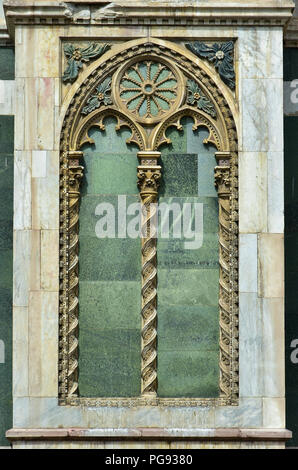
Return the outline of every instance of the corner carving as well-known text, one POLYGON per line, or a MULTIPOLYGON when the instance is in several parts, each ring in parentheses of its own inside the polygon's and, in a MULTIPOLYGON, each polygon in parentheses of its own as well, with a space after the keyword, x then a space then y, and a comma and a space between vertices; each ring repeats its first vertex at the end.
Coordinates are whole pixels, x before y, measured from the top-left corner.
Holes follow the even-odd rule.
POLYGON ((84 47, 80 47, 77 45, 68 43, 64 45, 64 54, 67 60, 67 66, 65 70, 62 78, 63 82, 67 83, 68 82, 73 83, 77 78, 80 70, 83 66, 83 63, 87 63, 98 58, 103 55, 106 51, 110 49, 111 45, 107 44, 102 45, 94 43, 89 43, 84 47))
POLYGON ((194 42, 185 44, 187 48, 201 59, 207 59, 211 63, 212 63, 219 74, 222 80, 228 85, 231 90, 235 90, 235 82, 234 59, 234 42, 230 41, 221 43, 213 43, 212 45, 208 45, 199 40, 194 42))

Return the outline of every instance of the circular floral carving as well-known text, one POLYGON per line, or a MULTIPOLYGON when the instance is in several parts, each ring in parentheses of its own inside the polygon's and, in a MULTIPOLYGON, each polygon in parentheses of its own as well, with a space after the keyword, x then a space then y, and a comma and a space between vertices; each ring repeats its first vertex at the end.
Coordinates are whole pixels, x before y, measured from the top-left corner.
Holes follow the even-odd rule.
POLYGON ((178 98, 178 79, 175 73, 166 65, 153 60, 143 61, 135 63, 125 70, 120 80, 119 95, 122 103, 128 112, 132 114, 139 119, 144 121, 153 122, 162 117, 170 111, 176 103, 178 98))

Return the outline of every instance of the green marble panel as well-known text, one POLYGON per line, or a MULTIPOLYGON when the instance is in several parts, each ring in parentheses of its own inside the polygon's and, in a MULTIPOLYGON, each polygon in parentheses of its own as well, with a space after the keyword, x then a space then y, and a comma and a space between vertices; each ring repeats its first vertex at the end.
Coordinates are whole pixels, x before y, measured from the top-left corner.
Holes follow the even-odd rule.
POLYGON ((1 217, 0 220, 0 250, 7 249, 12 249, 13 237, 13 222, 11 219, 1 220, 1 217))
MULTIPOLYGON (((0 250, 1 267, 0 274, 0 286, 4 288, 5 289, 11 290, 12 288, 12 282, 13 260, 13 253, 12 249, 6 248, 0 250)), ((1 332, 0 334, 0 340, 1 338, 1 332)), ((0 298, 0 302, 1 304, 1 300, 0 298)), ((1 220, 0 223, 1 225, 1 220)))
POLYGON ((82 186, 82 196, 80 204, 79 253, 79 276, 80 280, 79 293, 80 324, 79 339, 79 387, 81 396, 98 397, 124 397, 140 395, 141 295, 141 260, 140 255, 141 245, 140 238, 118 238, 119 223, 118 196, 126 197, 126 206, 139 202, 137 183, 137 149, 125 143, 131 132, 125 129, 115 131, 115 120, 109 118, 104 121, 106 127, 104 132, 94 128, 89 132, 95 143, 84 147, 84 160, 85 174, 82 186), (115 238, 98 238, 97 224, 106 213, 99 212, 99 204, 109 204, 115 223, 115 238))
POLYGON ((130 223, 135 218, 138 213, 137 208, 141 206, 130 206, 140 203, 139 195, 111 194, 113 195, 105 194, 104 195, 98 194, 84 194, 80 203, 80 236, 96 237, 96 225, 99 220, 106 215, 106 210, 109 210, 110 212, 115 214, 115 221, 114 225, 115 229, 115 234, 118 236, 123 236, 122 233, 125 234, 130 223), (136 209, 136 211, 124 218, 120 216, 130 208, 136 209))
POLYGON ((158 300, 159 304, 173 304, 181 306, 181 313, 185 305, 196 306, 218 306, 218 291, 219 269, 162 269, 158 268, 158 300))
POLYGON ((136 280, 140 278, 141 261, 139 255, 141 247, 140 239, 133 239, 129 238, 121 239, 117 238, 111 239, 100 239, 92 237, 80 237, 80 257, 79 272, 80 280, 85 281, 109 280, 120 281, 136 280))
MULTIPOLYGON (((13 116, 0 116, 0 254, 1 260, 0 283, 0 342, 4 345, 5 352, 4 363, 0 357, 0 445, 10 445, 5 436, 5 432, 12 427, 12 287, 13 273, 12 266, 13 262, 12 247, 13 223, 13 161, 14 139, 14 120, 13 116)), ((12 49, 6 48, 0 48, 0 79, 13 79, 13 65, 10 59, 12 56, 12 49)))
POLYGON ((187 152, 187 135, 184 129, 179 130, 178 131, 176 127, 169 127, 166 132, 166 136, 170 139, 171 143, 162 145, 159 149, 161 151, 162 155, 165 155, 169 153, 178 154, 186 154, 187 152))
POLYGON ((0 153, 3 154, 13 154, 14 150, 14 116, 6 115, 1 115, 0 118, 0 153))
POLYGON ((158 327, 158 343, 159 351, 176 351, 181 349, 189 351, 208 351, 210 347, 216 345, 218 341, 219 319, 217 306, 180 304, 178 305, 167 303, 163 303, 159 300, 158 305, 159 316, 158 327), (187 336, 184 332, 188 332, 187 336))
POLYGON ((80 327, 79 341, 80 347, 80 357, 79 364, 80 376, 79 387, 81 396, 94 397, 109 397, 120 396, 125 397, 138 396, 140 392, 140 332, 139 328, 133 329, 100 329, 100 320, 98 317, 98 322, 92 322, 91 327, 81 320, 80 327))
POLYGON ((197 351, 179 349, 175 351, 160 351, 158 355, 158 395, 161 397, 193 397, 208 398, 217 397, 219 393, 219 369, 218 365, 219 359, 219 350, 197 351))
POLYGON ((83 189, 84 193, 93 194, 135 194, 137 191, 137 183, 136 168, 138 164, 137 160, 137 156, 129 153, 104 153, 95 151, 91 154, 86 152, 82 163, 86 170, 84 175, 85 185, 83 189))
POLYGON ((198 193, 198 181, 197 177, 198 169, 198 159, 196 154, 176 154, 172 153, 166 154, 166 153, 162 155, 161 163, 162 169, 162 179, 159 193, 160 197, 165 196, 180 196, 178 197, 197 195, 198 193))
POLYGON ((84 327, 91 330, 94 325, 101 329, 136 329, 140 328, 141 322, 141 298, 138 281, 80 281, 80 302, 87 308, 81 309, 80 318, 84 323, 84 327))
POLYGON ((0 80, 14 80, 15 76, 15 56, 14 49, 13 47, 9 47, 3 46, 4 47, 0 47, 0 80))
POLYGON ((212 145, 205 146, 202 141, 208 137, 208 131, 202 128, 194 132, 192 118, 182 119, 183 131, 171 130, 172 148, 162 151, 163 183, 158 203, 177 204, 182 208, 185 203, 200 204, 203 212, 203 227, 192 219, 192 229, 203 231, 201 244, 195 249, 188 249, 183 231, 180 238, 173 236, 173 218, 179 224, 179 216, 170 216, 170 233, 168 239, 161 236, 161 217, 159 213, 159 236, 157 246, 158 268, 158 395, 162 397, 216 397, 219 393, 219 311, 218 303, 219 289, 218 201, 214 184, 215 149, 212 145), (187 150, 182 153, 175 149, 183 143, 187 150))

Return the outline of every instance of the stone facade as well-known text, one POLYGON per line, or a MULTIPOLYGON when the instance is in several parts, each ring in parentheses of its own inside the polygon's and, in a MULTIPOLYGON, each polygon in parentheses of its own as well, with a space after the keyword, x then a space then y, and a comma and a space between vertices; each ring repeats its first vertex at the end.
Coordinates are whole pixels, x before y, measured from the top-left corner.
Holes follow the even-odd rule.
POLYGON ((13 429, 6 434, 16 448, 60 447, 117 448, 187 448, 271 448, 282 447, 290 434, 285 429, 284 345, 284 319, 283 116, 283 27, 291 16, 293 5, 292 1, 246 2, 233 2, 232 6, 223 2, 152 2, 134 2, 132 7, 122 0, 102 7, 90 1, 65 4, 55 2, 6 1, 5 8, 9 36, 14 39, 16 63, 15 81, 4 83, 5 90, 15 89, 15 103, 6 97, 2 114, 12 114, 15 108, 14 227, 14 270, 13 429), (87 40, 91 38, 109 42, 113 46, 132 40, 156 38, 166 47, 171 41, 183 49, 185 41, 235 41, 235 62, 236 84, 235 94, 223 83, 211 64, 205 63, 206 68, 222 91, 232 111, 238 134, 239 188, 239 403, 235 406, 198 406, 194 407, 156 406, 119 407, 99 406, 60 406, 58 402, 59 216, 59 145, 61 129, 68 107, 79 87, 99 62, 84 67, 73 84, 63 84, 61 77, 66 65, 61 43, 87 40), (74 441, 74 428, 84 428, 74 441), (52 436, 60 442, 51 442, 52 436))

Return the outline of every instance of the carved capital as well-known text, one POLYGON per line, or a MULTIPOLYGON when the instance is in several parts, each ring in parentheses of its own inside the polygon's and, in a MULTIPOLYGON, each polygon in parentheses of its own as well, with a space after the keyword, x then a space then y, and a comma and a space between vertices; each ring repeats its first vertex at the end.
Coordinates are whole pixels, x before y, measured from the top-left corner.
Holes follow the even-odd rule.
POLYGON ((69 179, 70 193, 73 192, 79 192, 79 191, 81 180, 83 177, 83 173, 84 167, 82 166, 78 166, 74 167, 69 167, 69 179))
POLYGON ((139 166, 137 175, 138 179, 138 186, 140 190, 141 195, 151 194, 155 194, 157 195, 161 177, 161 166, 149 167, 139 166))
POLYGON ((231 184, 230 173, 230 167, 228 166, 216 166, 215 169, 215 185, 217 189, 219 197, 220 196, 222 196, 229 195, 230 191, 231 184))
POLYGON ((69 191, 70 195, 75 194, 79 194, 79 192, 81 181, 83 177, 83 173, 84 167, 79 164, 79 159, 83 157, 83 152, 79 151, 71 151, 68 153, 69 163, 68 173, 69 179, 68 178, 69 186, 69 191))

